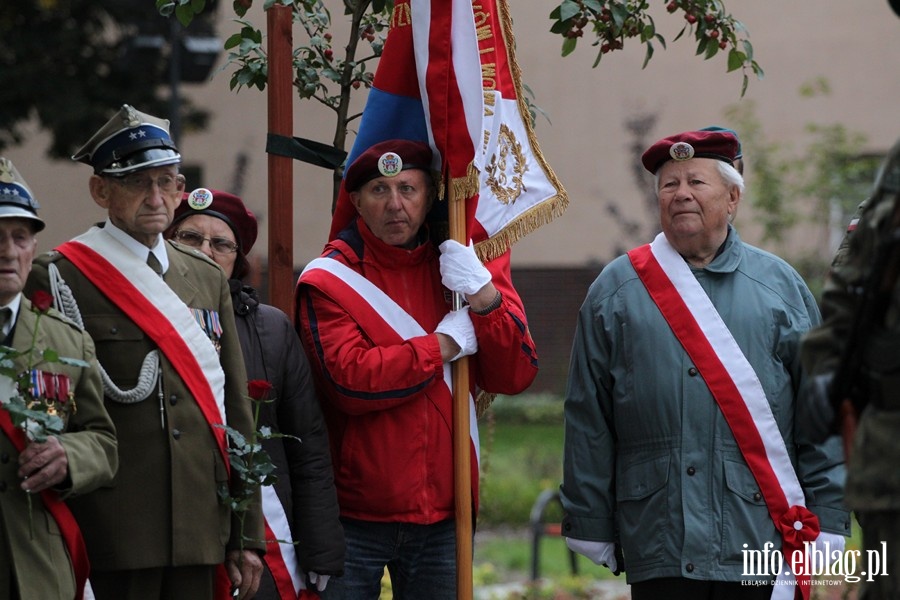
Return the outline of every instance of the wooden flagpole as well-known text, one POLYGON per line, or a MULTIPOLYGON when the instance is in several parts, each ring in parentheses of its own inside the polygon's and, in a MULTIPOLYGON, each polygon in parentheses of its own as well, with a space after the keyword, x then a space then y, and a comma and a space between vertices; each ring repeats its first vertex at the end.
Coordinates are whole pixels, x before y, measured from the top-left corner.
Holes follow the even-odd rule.
MULTIPOLYGON (((453 441, 456 529, 457 599, 462 600, 471 600, 473 596, 473 512, 471 477, 471 453, 469 391, 469 368, 468 357, 462 357, 452 363, 453 407, 453 441)), ((466 198, 455 197, 452 185, 448 185, 449 235, 451 239, 466 245, 465 216, 466 198)), ((458 309, 461 302, 461 296, 454 294, 454 309, 458 309)))
MULTIPOLYGON (((289 315, 293 314, 292 306, 294 285, 293 262, 292 157, 268 153, 268 277, 269 303, 279 308, 289 315)), ((274 3, 267 11, 268 91, 268 133, 289 137, 293 135, 292 101, 293 97, 292 76, 292 7, 274 3)))

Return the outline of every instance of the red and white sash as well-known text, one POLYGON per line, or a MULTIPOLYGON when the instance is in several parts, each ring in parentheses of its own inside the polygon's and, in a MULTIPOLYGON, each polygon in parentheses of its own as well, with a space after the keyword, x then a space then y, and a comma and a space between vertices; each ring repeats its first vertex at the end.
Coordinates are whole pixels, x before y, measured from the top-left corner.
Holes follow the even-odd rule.
POLYGON ((263 558, 273 578, 278 596, 282 600, 296 600, 305 586, 305 576, 300 570, 286 513, 282 504, 276 493, 274 486, 261 486, 263 512, 265 517, 266 554, 263 558))
POLYGON ((227 469, 230 465, 224 429, 215 425, 225 423, 224 390, 224 373, 221 367, 218 354, 209 338, 200 328, 190 310, 168 285, 145 263, 101 228, 93 227, 86 233, 56 248, 93 284, 149 337, 155 342, 182 379, 197 402, 210 427, 227 469))
MULTIPOLYGON (((332 298, 352 293, 360 301, 344 302, 344 308, 351 312, 365 310, 367 314, 356 319, 377 343, 386 345, 396 343, 396 340, 377 337, 388 334, 387 328, 402 340, 428 335, 415 319, 379 288, 358 273, 336 260, 320 257, 310 262, 304 269, 300 277, 300 283, 312 283, 309 279, 304 282, 304 276, 315 271, 331 275, 331 277, 316 278, 316 283, 334 286, 339 286, 340 293, 331 292, 332 298)), ((477 479, 480 460, 480 448, 474 400, 469 390, 470 434, 476 461, 473 470, 473 478, 477 479)), ((452 385, 450 363, 443 363, 443 379, 447 393, 452 395, 452 385)), ((452 423, 452 417, 447 421, 452 423)))
MULTIPOLYGON (((776 421, 757 375, 714 306, 684 260, 661 232, 652 243, 629 251, 628 256, 639 277, 681 344, 704 379, 730 427, 745 460, 760 487, 771 517, 783 539, 782 552, 787 566, 791 566, 794 551, 804 551, 804 542, 813 542, 819 534, 818 518, 805 507, 805 497, 776 421)), ((796 576, 797 588, 804 598, 810 597, 809 573, 787 574, 780 572, 771 597, 794 597, 789 579, 796 576)))

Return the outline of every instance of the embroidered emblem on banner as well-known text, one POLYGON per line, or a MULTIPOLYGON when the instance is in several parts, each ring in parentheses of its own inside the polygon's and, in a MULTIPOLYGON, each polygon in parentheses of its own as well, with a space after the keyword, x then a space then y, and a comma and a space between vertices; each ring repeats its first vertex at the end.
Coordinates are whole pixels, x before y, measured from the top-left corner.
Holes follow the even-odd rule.
POLYGON ((521 144, 517 141, 514 132, 504 123, 500 128, 497 150, 486 167, 487 178, 486 183, 500 203, 507 205, 512 204, 524 191, 523 177, 527 169, 526 160, 521 144))

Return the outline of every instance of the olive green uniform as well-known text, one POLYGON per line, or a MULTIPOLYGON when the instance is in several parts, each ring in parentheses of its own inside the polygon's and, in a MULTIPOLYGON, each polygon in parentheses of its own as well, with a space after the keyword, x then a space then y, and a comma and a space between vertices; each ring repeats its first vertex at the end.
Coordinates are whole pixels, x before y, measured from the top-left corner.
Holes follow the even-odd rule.
MULTIPOLYGON (((91 364, 87 368, 59 362, 39 365, 39 370, 67 375, 73 394, 70 400, 65 432, 58 438, 65 450, 68 463, 68 478, 58 490, 61 499, 74 501, 101 485, 107 485, 112 481, 117 465, 115 428, 104 407, 101 380, 95 360, 94 344, 89 336, 52 309, 40 318, 35 344, 38 349, 53 349, 62 357, 75 358, 91 364)), ((7 598, 16 590, 20 599, 71 599, 75 597, 75 580, 71 564, 57 523, 46 510, 39 494, 33 495, 30 517, 26 494, 20 487, 18 452, 10 439, 0 432, 0 562, 0 597, 7 598)), ((20 351, 30 348, 37 317, 26 298, 22 298, 11 346, 20 351)), ((20 356, 15 363, 17 370, 27 369, 25 358, 20 356)))
MULTIPOLYGON (((859 375, 867 406, 861 413, 848 466, 846 502, 856 513, 863 530, 864 548, 886 553, 888 564, 883 565, 880 572, 890 574, 876 576, 864 584, 861 599, 900 599, 900 460, 900 296, 900 279, 891 290, 883 324, 877 325, 861 343, 864 373, 859 375), (880 543, 886 542, 886 551, 880 543)), ((892 212, 900 194, 900 141, 891 150, 882 168, 875 195, 862 206, 861 217, 844 250, 834 262, 821 301, 823 325, 808 333, 800 350, 804 366, 812 375, 834 372, 840 363, 844 345, 853 326, 855 310, 861 296, 853 291, 865 284, 882 244, 890 232, 892 212)))
MULTIPOLYGON (((72 503, 72 509, 82 526, 93 570, 108 572, 156 568, 222 564, 227 550, 240 548, 240 522, 216 495, 220 487, 228 484, 226 465, 205 416, 167 357, 160 351, 161 399, 155 391, 145 400, 127 405, 106 397, 106 406, 118 430, 120 468, 113 484, 72 503)), ((197 252, 167 242, 169 265, 163 280, 188 307, 217 314, 221 323, 220 362, 225 375, 225 409, 228 425, 247 435, 253 427, 242 355, 236 332, 228 282, 220 268, 197 252)), ((119 389, 134 388, 145 356, 157 345, 67 259, 55 251, 37 258, 26 289, 49 289, 48 263, 54 262, 77 301, 86 328, 96 343, 98 360, 119 389)), ((243 524, 244 536, 256 541, 243 543, 245 548, 263 549, 263 521, 259 504, 252 506, 243 524)), ((237 475, 232 472, 232 486, 237 484, 237 475)))

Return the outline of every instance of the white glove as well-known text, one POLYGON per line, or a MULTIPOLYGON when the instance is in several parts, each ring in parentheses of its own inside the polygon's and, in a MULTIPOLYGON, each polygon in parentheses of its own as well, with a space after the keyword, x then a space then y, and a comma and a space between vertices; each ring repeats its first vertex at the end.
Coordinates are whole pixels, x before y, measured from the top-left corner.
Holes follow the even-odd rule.
POLYGON ((451 362, 465 356, 471 355, 477 352, 478 346, 474 328, 469 313, 469 308, 467 307, 447 313, 435 329, 435 333, 441 333, 446 335, 453 339, 460 348, 459 353, 451 359, 451 362))
POLYGON ((330 575, 321 575, 311 571, 308 574, 309 579, 312 584, 316 586, 317 591, 320 592, 324 591, 330 578, 330 575))
POLYGON ((600 542, 575 539, 566 537, 566 543, 569 549, 588 558, 598 565, 604 565, 614 572, 618 570, 618 566, 615 557, 615 544, 612 542, 600 542))
POLYGON ((842 557, 845 547, 846 539, 843 535, 821 531, 810 549, 811 551, 820 552, 824 559, 824 563, 829 565, 833 564, 838 557, 842 557))
POLYGON ((470 242, 467 247, 454 240, 448 240, 439 245, 440 253, 440 269, 443 285, 452 291, 468 295, 474 295, 490 282, 492 278, 490 273, 479 260, 474 249, 474 245, 470 242))

